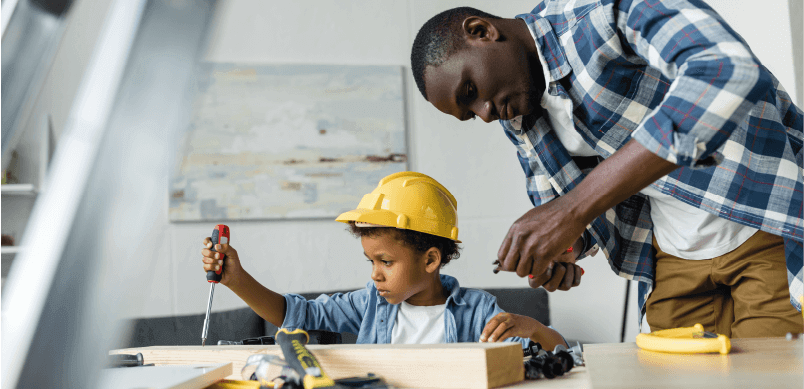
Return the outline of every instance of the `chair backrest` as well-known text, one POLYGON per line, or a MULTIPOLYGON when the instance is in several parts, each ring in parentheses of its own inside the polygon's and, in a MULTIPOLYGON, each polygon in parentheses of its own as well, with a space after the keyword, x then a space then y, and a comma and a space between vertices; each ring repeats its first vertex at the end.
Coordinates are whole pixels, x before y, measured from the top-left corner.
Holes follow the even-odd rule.
MULTIPOLYGON (((202 330, 205 314, 135 319, 132 324, 133 328, 128 342, 120 346, 125 348, 161 345, 200 345, 202 330)), ((248 307, 233 310, 217 312, 211 312, 206 345, 216 345, 219 340, 238 341, 247 338, 257 337, 265 335, 264 320, 248 307)), ((267 335, 273 335, 275 332, 267 335)))
POLYGON ((535 289, 529 287, 527 288, 515 288, 483 289, 495 296, 499 305, 504 311, 531 317, 546 325, 550 325, 549 303, 548 298, 547 291, 541 288, 535 289))

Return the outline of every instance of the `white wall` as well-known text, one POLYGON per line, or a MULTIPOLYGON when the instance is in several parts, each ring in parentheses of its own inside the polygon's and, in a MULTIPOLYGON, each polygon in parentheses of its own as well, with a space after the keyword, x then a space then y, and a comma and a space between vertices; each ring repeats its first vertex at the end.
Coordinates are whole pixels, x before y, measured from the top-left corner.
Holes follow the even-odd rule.
MULTIPOLYGON (((409 71, 410 48, 417 29, 430 17, 445 9, 466 4, 509 17, 532 8, 529 2, 518 1, 492 7, 490 2, 422 1, 395 2, 353 1, 348 3, 315 1, 297 3, 248 1, 229 1, 221 4, 216 22, 216 31, 206 59, 219 62, 361 64, 405 66, 409 119, 409 168, 432 176, 451 190, 458 200, 463 251, 460 259, 447 266, 443 272, 457 277, 463 285, 474 287, 527 287, 527 282, 513 274, 493 274, 491 265, 501 242, 511 223, 531 207, 524 189, 524 180, 514 149, 497 124, 462 123, 439 112, 423 99, 416 88, 409 71)), ((342 224, 329 220, 296 221, 230 222, 233 244, 243 259, 244 267, 266 286, 278 292, 304 292, 363 287, 369 279, 369 267, 363 258, 361 244, 347 232, 342 224)), ((161 244, 168 256, 162 258, 153 270, 148 306, 131 314, 141 316, 199 313, 205 309, 208 286, 200 269, 200 242, 211 231, 212 224, 165 224, 166 238, 161 244)), ((603 257, 585 260, 586 275, 580 288, 551 296, 553 322, 567 337, 586 340, 619 341, 625 281, 613 275, 603 257)), ((213 309, 218 310, 244 306, 237 296, 224 287, 217 288, 213 309)))
MULTIPOLYGON (((214 39, 207 53, 207 61, 265 63, 393 65, 406 67, 409 125, 409 168, 432 176, 451 190, 458 200, 461 233, 464 249, 461 258, 445 268, 445 273, 456 276, 465 287, 527 287, 526 281, 511 274, 492 274, 491 269, 500 243, 511 223, 531 207, 525 193, 524 180, 514 149, 498 125, 478 122, 461 123, 437 111, 421 97, 409 73, 410 45, 419 27, 430 17, 443 10, 460 5, 473 6, 507 18, 531 10, 536 1, 379 1, 365 0, 348 2, 231 0, 221 2, 215 24, 214 39)), ((266 286, 280 293, 320 291, 363 287, 369 279, 369 265, 363 260, 362 247, 339 223, 329 220, 229 222, 233 246, 238 249, 245 268, 266 286)), ((163 222, 151 228, 163 232, 161 240, 142 243, 144 255, 142 273, 128 275, 141 280, 142 289, 127 308, 130 317, 147 317, 203 313, 206 307, 208 287, 200 265, 201 240, 209 235, 214 223, 167 223, 167 171, 165 175, 163 222)), ((602 255, 579 263, 586 271, 581 286, 569 291, 550 294, 552 324, 570 339, 599 342, 619 342, 625 281, 614 275, 602 255)), ((712 0, 713 4, 748 41, 757 54, 786 86, 791 95, 795 96, 786 3, 781 0, 766 1, 761 14, 783 19, 769 27, 751 1, 712 0)), ((213 310, 225 310, 246 305, 224 286, 216 290, 213 310)), ((55 84, 42 99, 42 109, 63 112, 64 92, 55 84)), ((77 4, 95 2, 101 0, 81 0, 77 4)), ((56 119, 57 132, 64 120, 56 119)))
MULTIPOLYGON (((704 0, 723 17, 732 28, 743 37, 754 53, 767 68, 773 73, 796 104, 801 107, 803 102, 797 100, 797 90, 802 85, 796 85, 793 56, 793 43, 791 29, 790 12, 787 1, 782 0, 768 0, 764 1, 750 0, 704 0)), ((801 3, 802 0, 788 0, 788 1, 801 3)), ((804 20, 799 20, 798 24, 804 23, 804 20)), ((801 41, 799 36, 799 45, 801 41)))

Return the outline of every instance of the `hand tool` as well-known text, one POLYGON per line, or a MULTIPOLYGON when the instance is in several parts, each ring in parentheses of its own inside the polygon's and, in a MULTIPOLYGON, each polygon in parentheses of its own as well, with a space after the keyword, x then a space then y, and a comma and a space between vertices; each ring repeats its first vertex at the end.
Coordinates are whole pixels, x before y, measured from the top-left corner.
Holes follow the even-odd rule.
MULTIPOLYGON (((222 277, 223 265, 220 265, 220 268, 216 271, 211 270, 207 271, 206 276, 207 280, 210 284, 210 289, 206 314, 202 334, 202 346, 204 346, 207 338, 211 308, 214 293, 215 285, 221 281, 222 277)), ((211 236, 212 246, 209 250, 215 252, 215 245, 220 244, 228 244, 230 234, 228 226, 221 224, 217 224, 214 229, 211 236)), ((220 260, 224 260, 226 255, 222 254, 220 260)))
POLYGON ((152 366, 155 364, 144 364, 144 358, 141 352, 136 354, 113 354, 108 356, 106 368, 126 367, 147 366, 152 366))
POLYGON ((730 341, 727 336, 705 331, 702 325, 698 323, 691 327, 686 327, 656 331, 649 333, 641 333, 636 336, 636 343, 639 348, 646 350, 673 353, 711 353, 718 352, 722 354, 729 354, 731 347, 730 341))
POLYGON ((284 328, 280 328, 275 335, 276 342, 280 345, 286 362, 302 377, 302 382, 305 389, 322 388, 337 388, 336 383, 326 375, 317 360, 305 346, 309 340, 309 336, 304 330, 298 329, 291 332, 284 328))
POLYGON ((276 344, 273 336, 263 336, 259 337, 247 338, 237 341, 219 340, 218 341, 217 345, 272 345, 276 344))
MULTIPOLYGON (((301 386, 305 389, 323 388, 342 389, 358 388, 363 389, 394 389, 393 385, 387 384, 382 378, 370 373, 363 377, 351 377, 334 380, 327 376, 314 356, 305 346, 309 341, 309 335, 305 330, 297 329, 291 332, 285 328, 280 328, 277 332, 275 338, 283 353, 285 362, 301 377, 301 385, 296 381, 297 386, 301 386)), ((288 373, 285 378, 291 378, 288 373)))
POLYGON ((575 365, 575 357, 573 354, 574 350, 568 349, 563 345, 557 345, 552 352, 542 349, 541 344, 537 342, 528 349, 524 351, 526 356, 531 357, 524 360, 525 374, 525 379, 537 379, 541 376, 551 379, 569 372, 575 365))

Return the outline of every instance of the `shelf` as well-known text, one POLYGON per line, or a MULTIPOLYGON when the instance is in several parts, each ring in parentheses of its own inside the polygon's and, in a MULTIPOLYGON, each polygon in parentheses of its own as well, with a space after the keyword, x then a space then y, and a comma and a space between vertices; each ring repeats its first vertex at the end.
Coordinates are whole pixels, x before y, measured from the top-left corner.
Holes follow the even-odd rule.
POLYGON ((37 192, 33 184, 4 184, 0 186, 0 190, 3 196, 36 196, 37 192))

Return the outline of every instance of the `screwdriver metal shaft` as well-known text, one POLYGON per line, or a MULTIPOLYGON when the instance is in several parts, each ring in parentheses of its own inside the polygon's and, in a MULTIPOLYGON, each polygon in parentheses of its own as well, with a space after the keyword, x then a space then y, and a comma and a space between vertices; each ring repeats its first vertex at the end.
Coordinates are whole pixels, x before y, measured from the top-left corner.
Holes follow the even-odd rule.
POLYGON ((204 324, 202 334, 202 347, 204 346, 207 338, 209 325, 209 321, 214 293, 216 283, 210 283, 210 288, 208 302, 204 324))

